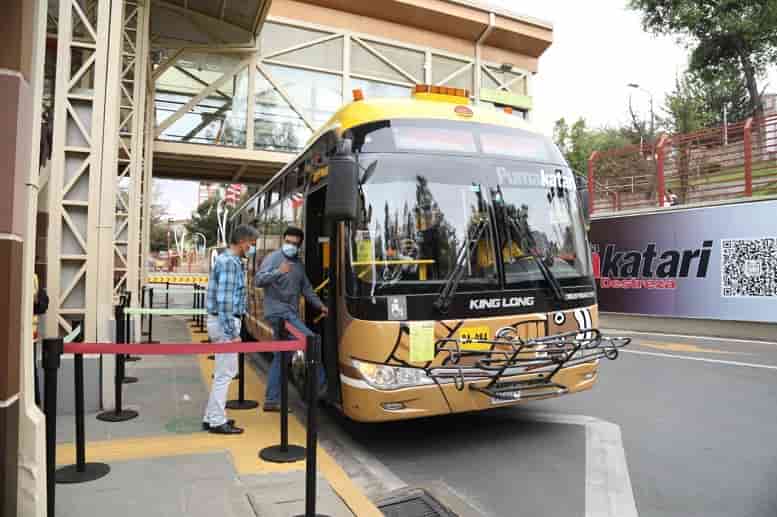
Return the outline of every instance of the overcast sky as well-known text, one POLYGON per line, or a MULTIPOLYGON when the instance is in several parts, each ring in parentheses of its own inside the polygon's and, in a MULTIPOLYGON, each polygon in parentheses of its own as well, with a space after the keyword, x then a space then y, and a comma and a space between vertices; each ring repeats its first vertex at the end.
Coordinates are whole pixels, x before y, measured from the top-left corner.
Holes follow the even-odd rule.
MULTIPOLYGON (((571 122, 584 116, 589 126, 619 125, 628 121, 628 97, 632 94, 635 107, 645 118, 649 117, 649 94, 627 88, 627 83, 636 83, 653 94, 656 112, 660 113, 665 94, 673 89, 676 77, 687 67, 687 50, 672 37, 654 37, 641 30, 639 13, 626 9, 626 0, 597 0, 593 3, 574 0, 490 0, 491 4, 522 14, 551 22, 554 29, 554 42, 540 59, 538 72, 532 85, 535 104, 532 121, 540 132, 550 135, 555 121, 562 117, 571 122)), ((187 217, 197 202, 197 183, 158 180, 174 218, 187 217)), ((774 91, 777 77, 774 71, 770 74, 768 91, 774 91)))

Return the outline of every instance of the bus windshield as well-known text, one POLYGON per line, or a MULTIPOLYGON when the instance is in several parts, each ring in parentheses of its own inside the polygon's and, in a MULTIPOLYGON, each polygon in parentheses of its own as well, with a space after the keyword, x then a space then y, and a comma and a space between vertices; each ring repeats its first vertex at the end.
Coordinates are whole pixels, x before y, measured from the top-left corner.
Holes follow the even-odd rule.
POLYGON ((365 153, 360 156, 360 165, 365 169, 373 164, 374 172, 362 189, 360 218, 349 226, 349 292, 354 296, 370 296, 394 294, 438 293, 458 261, 464 269, 457 292, 499 289, 503 285, 512 288, 547 287, 546 279, 535 260, 542 260, 562 285, 591 275, 580 211, 571 173, 554 165, 546 166, 494 157, 396 152, 392 153, 365 153), (504 264, 505 280, 500 279, 497 261, 500 254, 504 264), (497 254, 497 242, 503 249, 497 254))

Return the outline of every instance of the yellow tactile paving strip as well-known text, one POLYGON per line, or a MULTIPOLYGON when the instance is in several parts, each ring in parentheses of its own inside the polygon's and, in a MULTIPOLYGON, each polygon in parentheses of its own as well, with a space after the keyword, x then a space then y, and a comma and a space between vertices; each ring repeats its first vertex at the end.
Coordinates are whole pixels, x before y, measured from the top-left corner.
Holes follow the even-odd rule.
MULTIPOLYGON (((304 461, 288 464, 277 464, 265 462, 257 456, 261 449, 279 443, 279 413, 265 413, 257 409, 242 411, 228 411, 230 417, 236 419, 239 426, 245 428, 245 433, 238 436, 221 436, 202 432, 185 435, 148 437, 89 442, 87 448, 88 460, 106 462, 203 453, 228 450, 239 474, 256 474, 305 469, 304 461)), ((383 515, 361 491, 329 454, 319 446, 317 456, 319 469, 334 490, 357 517, 379 516, 383 515)), ((266 386, 253 369, 249 367, 245 369, 246 377, 246 398, 262 401, 266 386)), ((289 443, 305 445, 305 428, 293 414, 289 416, 289 443)), ((74 443, 57 445, 57 463, 68 464, 75 462, 74 443)), ((199 361, 203 381, 207 386, 210 382, 214 364, 204 356, 200 356, 199 361)), ((229 399, 237 399, 237 381, 230 385, 229 399)), ((196 332, 192 326, 192 340, 197 343, 207 335, 196 332)))

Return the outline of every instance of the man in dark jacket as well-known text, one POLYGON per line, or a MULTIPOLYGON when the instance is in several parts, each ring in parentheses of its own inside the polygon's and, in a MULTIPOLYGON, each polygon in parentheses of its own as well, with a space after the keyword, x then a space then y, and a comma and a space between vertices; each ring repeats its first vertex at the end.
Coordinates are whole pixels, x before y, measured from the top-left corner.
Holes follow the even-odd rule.
MULTIPOLYGON (((299 250, 304 238, 304 232, 299 228, 290 226, 284 231, 282 248, 271 253, 264 259, 255 277, 255 286, 263 288, 264 294, 264 317, 274 328, 279 320, 287 321, 307 336, 314 335, 299 317, 299 299, 301 295, 325 316, 329 313, 327 308, 313 290, 302 262, 298 259, 299 250)), ((264 405, 264 411, 279 411, 279 406, 281 385, 280 372, 281 353, 275 352, 270 369, 264 405)), ((320 390, 324 390, 326 383, 325 373, 322 367, 319 371, 319 382, 320 390)))

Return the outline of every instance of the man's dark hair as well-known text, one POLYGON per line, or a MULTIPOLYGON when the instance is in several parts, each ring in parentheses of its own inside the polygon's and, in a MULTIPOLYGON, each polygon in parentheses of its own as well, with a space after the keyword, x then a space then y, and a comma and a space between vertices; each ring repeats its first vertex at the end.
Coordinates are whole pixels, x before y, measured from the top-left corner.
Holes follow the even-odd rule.
POLYGON ((254 228, 248 225, 238 225, 232 232, 230 238, 230 244, 238 244, 245 240, 253 240, 258 238, 258 231, 254 228))
POLYGON ((285 230, 283 234, 283 238, 289 236, 298 237, 300 240, 300 242, 304 240, 304 231, 298 227, 292 226, 288 226, 285 230))

